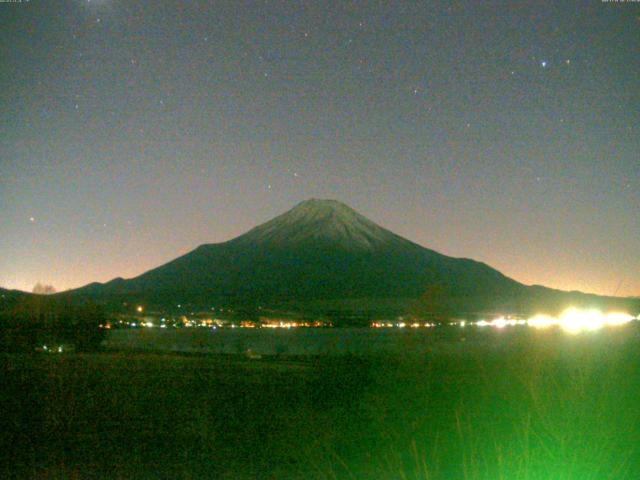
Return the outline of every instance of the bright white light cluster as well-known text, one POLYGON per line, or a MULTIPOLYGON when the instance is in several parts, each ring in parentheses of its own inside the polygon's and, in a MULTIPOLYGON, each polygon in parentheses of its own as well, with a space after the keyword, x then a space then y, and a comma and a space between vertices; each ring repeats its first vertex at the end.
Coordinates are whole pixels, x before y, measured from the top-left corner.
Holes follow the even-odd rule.
POLYGON ((563 312, 559 317, 554 317, 546 315, 540 314, 525 320, 508 319, 501 317, 489 321, 481 320, 475 324, 480 327, 489 326, 497 328, 503 328, 507 326, 526 325, 536 328, 546 328, 554 326, 558 326, 570 333, 575 333, 598 330, 606 326, 617 326, 627 324, 637 318, 622 312, 616 312, 604 313, 596 309, 584 310, 573 308, 569 308, 563 312))
POLYGON ((629 322, 636 319, 630 315, 619 312, 604 314, 597 310, 591 310, 583 311, 572 308, 564 311, 560 317, 560 326, 565 330, 571 333, 577 333, 581 331, 591 331, 598 330, 606 326, 618 326, 629 322))
POLYGON ((478 326, 491 326, 497 328, 503 328, 507 326, 523 325, 527 323, 525 320, 519 320, 502 317, 499 317, 488 322, 484 320, 475 323, 478 326))

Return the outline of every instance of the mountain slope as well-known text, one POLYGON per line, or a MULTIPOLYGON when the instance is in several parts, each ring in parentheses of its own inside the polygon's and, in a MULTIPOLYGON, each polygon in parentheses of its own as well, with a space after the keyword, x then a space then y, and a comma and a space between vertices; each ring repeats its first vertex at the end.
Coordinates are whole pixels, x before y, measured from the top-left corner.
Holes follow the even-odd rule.
POLYGON ((12 290, 0 288, 0 312, 14 308, 15 305, 24 300, 30 298, 34 297, 34 295, 30 293, 17 290, 12 290))
POLYGON ((404 308, 435 286, 446 298, 447 308, 462 312, 501 308, 514 311, 526 309, 531 299, 546 296, 507 277, 486 265, 472 260, 448 257, 413 243, 379 226, 340 202, 329 200, 309 200, 299 204, 289 211, 228 242, 203 245, 185 255, 130 280, 116 279, 104 284, 92 284, 69 293, 114 304, 120 302, 141 302, 166 308, 187 303, 199 309, 218 304, 235 305, 295 305, 303 309, 310 304, 330 305, 357 300, 368 309, 392 300, 404 308))
POLYGON ((409 242, 380 227, 341 202, 333 200, 320 200, 312 199, 299 204, 291 210, 255 228, 235 239, 233 243, 243 245, 258 245, 275 248, 295 248, 305 245, 313 248, 321 245, 353 251, 371 251, 409 242))

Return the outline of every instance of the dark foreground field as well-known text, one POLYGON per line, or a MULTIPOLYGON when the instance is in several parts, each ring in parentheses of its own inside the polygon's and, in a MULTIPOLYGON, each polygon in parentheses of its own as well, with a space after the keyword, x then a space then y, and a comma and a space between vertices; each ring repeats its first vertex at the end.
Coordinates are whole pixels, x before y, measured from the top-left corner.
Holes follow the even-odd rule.
POLYGON ((153 479, 157 478, 444 479, 520 479, 541 480, 640 479, 640 337, 635 325, 621 330, 568 337, 560 332, 520 332, 499 350, 473 345, 446 353, 365 357, 332 357, 247 360, 233 357, 137 353, 2 355, 1 426, 2 444, 0 451, 2 478, 153 479))

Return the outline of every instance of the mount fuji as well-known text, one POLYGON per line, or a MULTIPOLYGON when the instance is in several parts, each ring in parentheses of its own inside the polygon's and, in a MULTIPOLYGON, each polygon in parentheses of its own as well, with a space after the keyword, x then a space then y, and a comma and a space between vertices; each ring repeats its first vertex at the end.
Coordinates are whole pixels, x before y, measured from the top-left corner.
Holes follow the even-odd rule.
POLYGON ((63 294, 94 300, 111 306, 140 303, 168 310, 180 304, 202 309, 211 305, 262 306, 315 311, 330 308, 377 310, 384 307, 394 312, 403 312, 418 299, 437 291, 449 310, 456 313, 493 311, 514 312, 560 309, 568 304, 626 306, 631 300, 554 290, 539 286, 525 286, 485 264, 470 259, 449 257, 405 239, 371 221, 348 206, 338 201, 311 199, 231 240, 221 243, 202 245, 180 257, 131 279, 118 278, 104 284, 94 283, 63 294))

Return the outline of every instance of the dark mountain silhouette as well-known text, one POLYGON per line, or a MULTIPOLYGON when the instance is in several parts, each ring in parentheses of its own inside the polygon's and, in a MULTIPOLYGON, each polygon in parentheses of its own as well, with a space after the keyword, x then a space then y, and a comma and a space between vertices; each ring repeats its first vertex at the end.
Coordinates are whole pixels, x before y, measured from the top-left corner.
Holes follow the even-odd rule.
POLYGON ((17 290, 0 288, 0 350, 4 350, 7 342, 5 331, 8 323, 11 319, 15 318, 18 311, 22 311, 30 309, 33 300, 43 297, 43 296, 17 290))
POLYGON ((0 286, 0 311, 7 310, 12 308, 20 301, 33 295, 32 294, 18 290, 13 290, 2 288, 0 286))
POLYGON ((309 200, 299 204, 289 211, 228 242, 202 245, 189 253, 132 279, 118 278, 104 284, 95 283, 63 294, 88 298, 112 305, 140 303, 161 308, 174 308, 179 304, 199 308, 220 305, 285 307, 311 311, 333 309, 406 311, 411 308, 424 311, 446 304, 446 311, 456 313, 499 310, 526 311, 544 306, 549 310, 560 306, 573 295, 573 303, 622 302, 626 301, 579 294, 570 294, 540 287, 528 287, 477 261, 446 256, 416 244, 377 225, 344 204, 331 200, 309 200), (434 303, 433 292, 438 292, 434 303))

